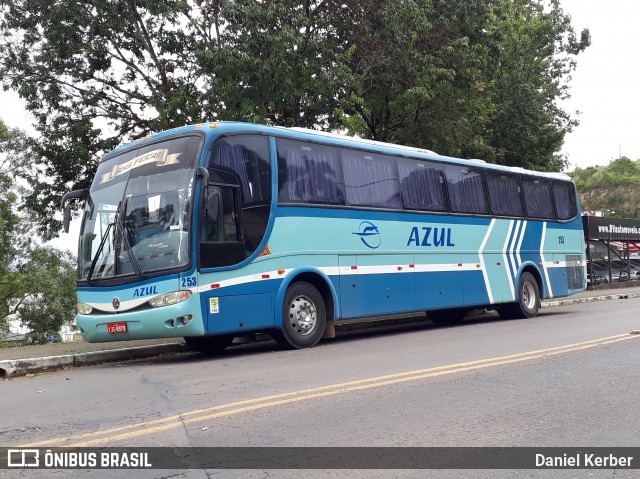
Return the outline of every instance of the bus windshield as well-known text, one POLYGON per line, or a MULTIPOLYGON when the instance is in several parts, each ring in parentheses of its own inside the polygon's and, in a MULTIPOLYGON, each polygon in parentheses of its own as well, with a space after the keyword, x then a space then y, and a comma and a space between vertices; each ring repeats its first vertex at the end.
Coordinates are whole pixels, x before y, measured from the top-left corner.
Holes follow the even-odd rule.
POLYGON ((190 136, 166 141, 131 150, 102 162, 99 166, 87 200, 80 236, 78 275, 80 280, 96 280, 131 275, 138 277, 150 272, 184 267, 189 264, 189 240, 190 202, 192 193, 196 160, 202 141, 201 136, 190 136))

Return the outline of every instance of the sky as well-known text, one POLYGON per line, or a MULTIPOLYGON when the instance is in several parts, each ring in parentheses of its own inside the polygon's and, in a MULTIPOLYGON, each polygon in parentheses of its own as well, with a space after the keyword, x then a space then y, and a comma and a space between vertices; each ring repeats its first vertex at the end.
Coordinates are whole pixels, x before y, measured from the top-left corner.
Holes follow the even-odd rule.
POLYGON ((580 111, 579 120, 581 124, 566 136, 562 152, 567 155, 570 165, 570 170, 598 165, 605 165, 622 155, 634 160, 640 160, 640 36, 637 31, 640 18, 640 0, 609 0, 605 2, 594 0, 561 0, 562 9, 572 17, 572 24, 577 33, 587 27, 591 32, 592 45, 577 57, 577 68, 570 83, 571 99, 561 104, 567 112, 580 111))

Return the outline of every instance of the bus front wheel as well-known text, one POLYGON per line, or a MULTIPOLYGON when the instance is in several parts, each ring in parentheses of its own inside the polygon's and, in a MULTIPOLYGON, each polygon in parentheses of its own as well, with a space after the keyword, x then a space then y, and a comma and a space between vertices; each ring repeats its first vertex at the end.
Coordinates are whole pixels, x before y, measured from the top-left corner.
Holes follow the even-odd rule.
POLYGON ((523 272, 519 279, 517 294, 517 302, 503 305, 500 311, 501 318, 509 319, 518 319, 531 318, 536 316, 540 308, 540 296, 538 283, 532 274, 528 272, 523 272))
POLYGON ((273 335, 279 346, 285 349, 300 349, 312 347, 318 343, 324 332, 326 321, 326 313, 325 304, 322 296, 314 286, 309 283, 301 281, 291 284, 286 292, 283 303, 282 316, 282 329, 277 331, 273 335))
POLYGON ((193 337, 184 337, 185 343, 192 349, 206 355, 215 355, 219 354, 231 344, 234 338, 232 335, 215 335, 217 336, 193 337))

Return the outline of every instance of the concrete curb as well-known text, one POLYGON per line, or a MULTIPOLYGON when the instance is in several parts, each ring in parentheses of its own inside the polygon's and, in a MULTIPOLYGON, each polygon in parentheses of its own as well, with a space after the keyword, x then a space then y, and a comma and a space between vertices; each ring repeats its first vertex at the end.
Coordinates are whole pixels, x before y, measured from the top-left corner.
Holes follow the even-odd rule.
POLYGON ((563 300, 547 300, 542 302, 542 307, 567 306, 566 305, 586 303, 610 300, 623 299, 628 299, 633 298, 640 297, 640 292, 636 292, 634 293, 623 293, 589 297, 583 298, 578 298, 563 300))
MULTIPOLYGON (((48 357, 8 360, 0 360, 0 378, 14 377, 39 372, 100 363, 151 357, 165 354, 187 352, 192 351, 185 343, 169 343, 165 344, 107 350, 48 357)), ((422 314, 420 315, 396 315, 388 319, 373 319, 337 325, 337 331, 348 331, 395 325, 408 324, 427 320, 422 314)), ((609 300, 626 299, 640 297, 640 292, 633 292, 560 300, 544 300, 540 306, 544 308, 609 300)))
POLYGON ((165 344, 145 346, 79 353, 67 355, 10 360, 0 360, 0 378, 24 375, 33 373, 106 362, 150 357, 164 354, 191 351, 184 343, 170 343, 165 344))

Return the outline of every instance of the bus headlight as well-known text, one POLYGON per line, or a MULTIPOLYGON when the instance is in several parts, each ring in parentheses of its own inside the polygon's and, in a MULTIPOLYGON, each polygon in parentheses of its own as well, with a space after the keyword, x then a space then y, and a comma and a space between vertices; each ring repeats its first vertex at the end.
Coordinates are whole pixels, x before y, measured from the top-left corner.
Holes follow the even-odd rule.
POLYGON ((79 314, 86 315, 91 314, 93 308, 89 304, 83 303, 77 303, 77 311, 79 314))
POLYGON ((163 294, 155 297, 147 302, 153 307, 160 307, 174 304, 182 302, 188 299, 192 295, 191 291, 184 290, 186 291, 180 291, 163 294))

